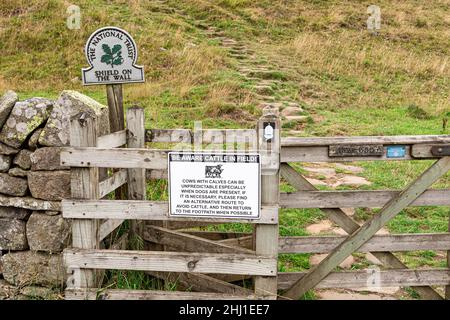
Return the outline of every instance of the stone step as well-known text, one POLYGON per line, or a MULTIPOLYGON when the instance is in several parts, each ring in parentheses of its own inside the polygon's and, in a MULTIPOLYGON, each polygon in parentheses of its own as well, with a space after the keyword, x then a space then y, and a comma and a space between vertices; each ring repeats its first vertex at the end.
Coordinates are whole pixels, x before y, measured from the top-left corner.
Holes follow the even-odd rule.
POLYGON ((252 89, 259 94, 264 95, 270 95, 274 93, 274 92, 273 88, 267 85, 257 85, 252 88, 252 89))
POLYGON ((250 57, 244 54, 229 54, 229 56, 239 60, 244 60, 249 58, 250 57))
POLYGON ((304 133, 303 131, 297 130, 288 130, 287 132, 288 136, 298 136, 304 133))
POLYGON ((284 117, 293 116, 298 116, 299 114, 299 113, 303 112, 302 108, 301 107, 297 107, 289 106, 287 107, 283 107, 280 113, 280 115, 284 117))
POLYGON ((254 97, 259 100, 265 102, 273 102, 277 99, 273 96, 263 95, 259 94, 255 94, 254 97))
POLYGON ((294 116, 296 115, 290 115, 292 116, 287 116, 283 118, 287 121, 306 122, 307 121, 309 117, 307 116, 300 115, 294 116))
POLYGON ((268 70, 262 69, 260 70, 254 70, 248 71, 248 75, 254 77, 258 77, 262 79, 278 79, 281 77, 280 72, 281 71, 273 70, 268 70))

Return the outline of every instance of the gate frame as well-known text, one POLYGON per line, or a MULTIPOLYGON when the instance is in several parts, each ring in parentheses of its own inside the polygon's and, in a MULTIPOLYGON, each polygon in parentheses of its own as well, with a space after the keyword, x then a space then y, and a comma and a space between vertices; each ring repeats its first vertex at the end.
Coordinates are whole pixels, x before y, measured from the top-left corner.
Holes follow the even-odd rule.
MULTIPOLYGON (((145 129, 144 110, 134 106, 127 110, 127 129, 97 138, 97 120, 84 112, 71 119, 71 148, 65 148, 61 154, 61 165, 71 166, 72 200, 63 200, 63 217, 73 219, 73 249, 65 249, 64 256, 68 269, 72 272, 65 299, 277 299, 277 289, 284 292, 280 298, 298 299, 310 288, 340 288, 363 287, 372 275, 366 271, 331 272, 339 263, 355 251, 372 252, 389 270, 378 272, 384 286, 411 286, 425 299, 443 299, 430 285, 446 285, 446 299, 450 299, 450 233, 426 234, 374 235, 377 231, 407 205, 439 205, 450 206, 450 190, 426 190, 430 185, 450 169, 450 157, 433 153, 437 146, 447 146, 450 142, 450 136, 343 137, 329 138, 280 138, 279 130, 271 143, 265 143, 262 133, 264 122, 271 121, 280 129, 280 121, 276 110, 266 109, 255 130, 244 129, 191 131, 184 129, 145 129), (224 136, 231 135, 239 142, 255 142, 263 160, 261 183, 262 221, 216 219, 168 218, 167 203, 162 201, 146 201, 146 179, 167 178, 166 150, 144 149, 146 142, 177 143, 192 141, 198 134, 207 143, 220 143, 224 136), (287 163, 291 162, 345 162, 371 160, 390 160, 386 156, 344 157, 329 157, 329 147, 343 144, 405 145, 406 154, 403 160, 440 159, 424 174, 403 191, 319 191, 287 163), (324 211, 330 219, 348 233, 348 237, 331 236, 315 237, 278 237, 278 208, 309 208, 313 205, 324 211), (181 286, 198 292, 183 292, 112 290, 98 288, 102 278, 102 270, 110 268, 145 271, 158 278, 170 281, 178 281, 181 286), (118 250, 101 250, 101 241, 122 224, 125 219, 151 221, 151 223, 132 223, 131 232, 154 244, 150 248, 152 252, 118 250), (447 250, 448 269, 432 269, 410 270, 390 251, 420 250, 447 250), (278 273, 276 266, 278 253, 304 253, 309 252, 332 253, 307 273, 278 273), (255 223, 253 233, 234 233, 206 232, 184 229, 205 225, 232 222, 255 223), (339 208, 341 207, 383 207, 381 212, 361 226, 339 208), (130 200, 99 200, 127 184, 130 200), (229 282, 248 278, 250 274, 254 275, 254 292, 229 282), (296 193, 279 193, 279 174, 296 189, 296 193), (221 269, 217 261, 227 256, 232 273, 210 268, 212 264, 221 269), (99 168, 117 168, 109 178, 99 181, 99 168), (176 267, 158 263, 161 259, 176 267), (242 261, 246 261, 242 272, 242 261)), ((112 249, 124 248, 126 235, 112 245, 112 249)))

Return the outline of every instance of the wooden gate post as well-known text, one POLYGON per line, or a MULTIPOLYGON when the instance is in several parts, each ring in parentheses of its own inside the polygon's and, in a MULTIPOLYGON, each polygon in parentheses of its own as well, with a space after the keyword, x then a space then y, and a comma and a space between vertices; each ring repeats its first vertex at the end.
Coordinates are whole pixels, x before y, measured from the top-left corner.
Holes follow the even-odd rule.
MULTIPOLYGON (((449 285, 445 287, 445 298, 446 300, 450 300, 450 285, 449 285)), ((450 269, 450 250, 448 250, 447 253, 447 268, 450 269)), ((449 216, 448 231, 450 234, 450 210, 449 212, 449 216)))
MULTIPOLYGON (((99 189, 99 181, 98 168, 71 168, 71 197, 74 199, 85 199, 96 200, 100 198, 99 189)), ((71 118, 70 129, 70 143, 72 147, 95 147, 97 143, 98 128, 96 119, 87 113, 80 113, 71 118)), ((89 219, 75 219, 72 224, 72 245, 74 248, 89 249, 99 249, 98 233, 99 229, 99 220, 89 219)), ((79 287, 83 288, 96 287, 96 279, 94 270, 80 270, 74 277, 79 277, 77 280, 79 287)))
MULTIPOLYGON (((127 127, 128 131, 127 142, 128 148, 145 148, 145 120, 144 109, 137 106, 133 106, 127 110, 127 127)), ((137 168, 135 169, 128 169, 128 200, 146 200, 146 182, 145 169, 137 168)), ((137 221, 131 221, 131 228, 132 234, 141 234, 141 230, 137 227, 141 224, 137 221)))
MULTIPOLYGON (((280 142, 281 123, 278 114, 278 109, 267 107, 263 110, 263 115, 259 120, 257 124, 258 150, 261 155, 261 201, 262 205, 278 205, 279 199, 279 182, 280 178, 279 171, 281 143, 280 142), (265 134, 264 128, 269 125, 273 127, 273 134, 271 137, 268 131, 265 134)), ((268 225, 256 224, 254 231, 254 240, 255 250, 257 254, 278 258, 278 224, 274 225, 268 225)), ((277 296, 277 276, 272 277, 256 276, 254 285, 256 294, 266 296, 277 296)))
MULTIPOLYGON (((125 128, 124 114, 123 101, 123 93, 122 84, 107 84, 106 87, 107 101, 108 103, 109 117, 110 133, 112 133, 126 129, 125 128)), ((127 186, 125 185, 116 190, 115 195, 115 199, 126 199, 127 191, 127 186)))

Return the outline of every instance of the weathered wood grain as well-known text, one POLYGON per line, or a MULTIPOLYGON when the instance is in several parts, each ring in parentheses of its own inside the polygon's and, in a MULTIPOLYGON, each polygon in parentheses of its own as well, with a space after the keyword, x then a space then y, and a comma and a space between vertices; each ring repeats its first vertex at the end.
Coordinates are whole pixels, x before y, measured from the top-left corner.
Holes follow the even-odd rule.
POLYGON ((225 244, 232 246, 242 247, 243 248, 252 249, 253 247, 253 240, 254 240, 252 235, 250 235, 248 236, 239 237, 235 238, 231 238, 219 241, 220 243, 225 244))
POLYGON ((61 152, 61 164, 64 165, 74 167, 88 167, 111 168, 129 168, 152 169, 167 169, 167 150, 149 149, 118 148, 114 149, 88 148, 64 148, 61 152))
POLYGON ((107 179, 99 183, 99 188, 100 198, 102 198, 123 185, 127 183, 127 172, 125 169, 121 169, 118 171, 114 172, 112 176, 107 178, 107 179))
POLYGON ((255 254, 255 252, 253 251, 223 243, 217 242, 181 232, 171 230, 156 226, 147 225, 143 231, 142 236, 144 240, 172 247, 180 251, 189 252, 201 252, 224 253, 236 253, 255 254))
POLYGON ((184 272, 255 275, 276 276, 277 272, 277 259, 257 255, 239 254, 197 253, 175 252, 164 252, 100 250, 86 250, 66 249, 64 252, 64 258, 67 264, 72 266, 76 266, 82 269, 105 269, 126 270, 149 271, 184 272))
POLYGON ((74 300, 257 300, 261 299, 262 300, 269 299, 272 297, 264 297, 253 295, 243 296, 245 295, 238 295, 204 292, 188 292, 166 291, 125 290, 115 289, 68 289, 64 292, 67 299, 74 300))
MULTIPOLYGON (((450 284, 450 269, 421 269, 417 270, 401 269, 391 269, 393 270, 379 271, 376 275, 377 279, 379 277, 381 287, 398 287, 441 286, 450 284)), ((319 289, 336 288, 348 289, 355 288, 367 288, 369 284, 374 277, 374 270, 361 270, 359 271, 352 271, 332 272, 315 287, 319 289)), ((285 290, 292 286, 297 281, 304 277, 308 273, 298 272, 289 273, 281 272, 278 275, 279 280, 278 285, 278 290, 285 290)))
POLYGON ((171 284, 176 284, 178 290, 186 290, 200 292, 212 292, 239 295, 253 295, 252 291, 243 287, 226 282, 204 274, 186 273, 151 272, 146 272, 146 273, 163 280, 171 284))
POLYGON ((239 238, 248 236, 252 236, 252 233, 238 232, 231 232, 211 231, 189 230, 183 230, 183 232, 189 234, 207 239, 217 241, 231 239, 239 238))
POLYGON ((410 160, 415 159, 410 154, 410 146, 406 144, 405 149, 405 157, 401 158, 388 158, 386 155, 386 149, 383 155, 379 156, 361 156, 329 157, 329 150, 328 146, 283 146, 281 150, 281 162, 340 162, 363 161, 387 161, 410 160))
POLYGON ((117 148, 122 146, 126 144, 127 135, 127 131, 126 129, 111 133, 107 135, 101 136, 97 138, 97 147, 102 148, 117 148))
MULTIPOLYGON (((398 195, 402 191, 380 190, 374 191, 304 191, 288 193, 280 193, 280 206, 284 208, 354 208, 358 207, 377 208, 381 208, 391 199, 398 195)), ((450 189, 444 190, 427 190, 414 201, 409 206, 450 206, 450 189)))
MULTIPOLYGON (((100 195, 99 190, 99 173, 98 168, 71 168, 71 196, 75 199, 99 199, 100 195)), ((97 135, 98 129, 96 119, 85 113, 76 114, 71 120, 70 125, 70 138, 71 146, 75 146, 86 147, 90 146, 95 147, 97 140, 97 135)), ((73 248, 93 249, 99 248, 99 221, 84 218, 72 222, 72 244, 73 248)), ((97 280, 95 270, 77 270, 78 283, 82 287, 95 287, 97 280)), ((66 263, 66 267, 73 268, 70 264, 66 263)))
MULTIPOLYGON (((281 127, 281 123, 277 109, 273 108, 265 108, 263 111, 263 116, 257 121, 258 147, 262 159, 261 194, 261 201, 262 205, 274 205, 278 206, 280 177, 279 172, 280 137, 281 127), (266 140, 264 136, 264 123, 271 122, 275 124, 272 140, 266 140)), ((270 225, 265 225, 259 224, 254 226, 254 239, 252 239, 257 254, 271 257, 278 258, 278 224, 270 225)), ((254 283, 255 293, 259 295, 271 295, 276 298, 277 292, 277 277, 255 277, 254 283)))
MULTIPOLYGON (((207 130, 196 131, 196 134, 200 133, 200 137, 203 143, 209 144, 214 143, 224 144, 225 142, 236 143, 248 143, 256 148, 256 130, 252 129, 205 129, 207 130)), ((179 143, 185 143, 192 144, 194 141, 194 131, 187 129, 147 129, 145 138, 146 142, 179 143)))
POLYGON ((99 230, 99 241, 101 241, 104 239, 122 224, 125 221, 122 219, 110 219, 105 221, 100 225, 99 230))
POLYGON ((433 154, 432 149, 434 147, 440 147, 444 148, 446 145, 448 148, 448 144, 415 144, 417 145, 413 145, 411 151, 411 155, 415 158, 428 158, 426 159, 436 158, 443 157, 438 155, 433 154))
POLYGON ((450 143, 450 135, 415 135, 403 136, 399 135, 397 136, 352 136, 330 137, 286 137, 281 139, 282 147, 293 146, 325 146, 337 144, 372 144, 395 145, 427 144, 428 143, 450 143))
POLYGON ((125 219, 148 220, 187 221, 185 222, 194 221, 200 222, 203 221, 210 223, 217 223, 221 222, 225 223, 234 222, 268 224, 276 224, 278 220, 278 206, 261 206, 261 217, 258 219, 246 219, 199 217, 174 217, 168 215, 168 205, 167 201, 150 201, 128 200, 98 200, 94 201, 88 200, 62 200, 63 215, 65 218, 82 219, 125 219))
MULTIPOLYGON (((450 250, 450 233, 437 233, 435 234, 407 234, 385 235, 375 235, 357 250, 359 252, 378 252, 393 251, 398 252, 424 250, 450 250)), ((327 253, 332 251, 346 239, 346 236, 302 236, 298 237, 280 237, 279 242, 279 253, 327 253)))

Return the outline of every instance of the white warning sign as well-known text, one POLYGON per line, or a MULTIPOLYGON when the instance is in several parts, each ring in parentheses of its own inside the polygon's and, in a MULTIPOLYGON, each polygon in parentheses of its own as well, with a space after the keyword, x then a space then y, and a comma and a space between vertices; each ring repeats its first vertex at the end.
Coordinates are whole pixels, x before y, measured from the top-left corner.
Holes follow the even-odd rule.
POLYGON ((171 152, 168 157, 169 179, 169 215, 174 216, 236 218, 256 219, 260 217, 260 158, 259 154, 213 153, 199 153, 171 152))

